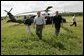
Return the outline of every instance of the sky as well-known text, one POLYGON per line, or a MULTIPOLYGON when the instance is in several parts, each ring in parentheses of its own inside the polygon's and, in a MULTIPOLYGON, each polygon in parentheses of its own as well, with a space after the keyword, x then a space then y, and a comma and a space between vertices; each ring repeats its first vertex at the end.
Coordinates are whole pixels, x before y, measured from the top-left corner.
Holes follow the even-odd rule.
MULTIPOLYGON (((55 11, 64 12, 83 12, 83 1, 1 1, 1 16, 5 16, 7 13, 3 11, 5 10, 9 11, 12 7, 14 9, 10 12, 14 15, 16 15, 16 14, 25 12, 36 11, 45 10, 48 6, 52 6, 54 7, 49 10, 51 10, 50 13, 54 13, 55 11)), ((29 13, 29 14, 33 14, 32 13, 29 13)), ((35 14, 37 13, 33 13, 34 14, 35 14)))

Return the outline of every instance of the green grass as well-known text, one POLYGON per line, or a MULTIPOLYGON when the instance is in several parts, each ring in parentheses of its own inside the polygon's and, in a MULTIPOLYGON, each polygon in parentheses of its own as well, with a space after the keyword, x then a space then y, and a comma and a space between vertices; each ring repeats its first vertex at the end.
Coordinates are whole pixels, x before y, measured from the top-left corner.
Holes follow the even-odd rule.
MULTIPOLYGON (((14 23, 6 23, 7 20, 5 20, 1 21, 1 55, 82 55, 83 53, 83 17, 79 16, 77 17, 77 21, 81 21, 77 23, 77 27, 72 26, 71 28, 70 25, 72 23, 64 23, 62 27, 61 26, 61 30, 59 35, 57 38, 54 34, 54 27, 51 26, 53 25, 46 25, 44 29, 43 30, 43 35, 42 40, 38 40, 40 39, 36 36, 35 32, 35 28, 34 30, 33 26, 31 26, 32 31, 34 35, 32 35, 26 32, 26 26, 23 24, 18 25, 14 23)), ((72 20, 70 16, 69 17, 65 17, 68 22, 72 22, 72 20)))

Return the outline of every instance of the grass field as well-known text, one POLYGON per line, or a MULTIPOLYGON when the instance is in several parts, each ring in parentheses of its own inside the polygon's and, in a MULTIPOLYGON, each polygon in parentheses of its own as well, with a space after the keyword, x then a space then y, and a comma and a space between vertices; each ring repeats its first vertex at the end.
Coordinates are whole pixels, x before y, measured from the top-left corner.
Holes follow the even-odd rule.
MULTIPOLYGON (((77 22, 78 20, 77 25, 77 27, 74 26, 70 27, 69 25, 73 23, 64 23, 62 27, 61 28, 60 34, 57 38, 54 34, 54 27, 53 27, 50 25, 46 25, 43 31, 43 35, 42 40, 38 40, 40 39, 37 37, 35 33, 35 29, 31 26, 32 31, 34 35, 28 34, 26 31, 26 26, 23 24, 21 24, 17 26, 17 24, 13 23, 6 23, 7 20, 5 20, 1 21, 1 55, 82 55, 83 53, 83 16, 77 16, 77 22)), ((72 17, 71 16, 67 17, 69 16, 63 18, 66 18, 67 22, 72 22, 72 18, 71 20, 72 17)))

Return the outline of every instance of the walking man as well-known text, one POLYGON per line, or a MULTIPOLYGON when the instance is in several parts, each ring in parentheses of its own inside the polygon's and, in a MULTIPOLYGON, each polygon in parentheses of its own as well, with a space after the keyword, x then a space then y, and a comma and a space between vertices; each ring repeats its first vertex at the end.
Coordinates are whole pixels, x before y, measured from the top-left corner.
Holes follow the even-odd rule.
POLYGON ((26 16, 25 15, 23 21, 24 23, 27 27, 27 32, 32 34, 30 26, 31 26, 33 20, 30 18, 28 20, 26 16))
POLYGON ((56 13, 56 14, 53 18, 53 20, 52 25, 54 22, 55 29, 55 33, 57 37, 58 35, 59 34, 62 21, 62 19, 61 14, 60 16, 57 10, 56 13))
POLYGON ((75 13, 73 17, 72 16, 73 20, 73 24, 69 25, 71 26, 75 25, 75 28, 77 26, 76 19, 75 13))
POLYGON ((34 19, 34 28, 36 25, 36 35, 40 38, 38 39, 42 39, 42 31, 45 24, 45 19, 43 15, 42 17, 40 10, 39 12, 38 10, 37 15, 34 19))

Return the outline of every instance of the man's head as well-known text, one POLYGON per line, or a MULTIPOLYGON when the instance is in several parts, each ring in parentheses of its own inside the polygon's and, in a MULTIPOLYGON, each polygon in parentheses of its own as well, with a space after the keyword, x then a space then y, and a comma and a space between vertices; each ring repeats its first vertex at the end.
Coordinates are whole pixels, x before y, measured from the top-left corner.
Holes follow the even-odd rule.
POLYGON ((58 13, 60 12, 56 11, 56 15, 60 14, 58 13))
POLYGON ((38 10, 37 15, 40 16, 41 12, 39 11, 38 10))

